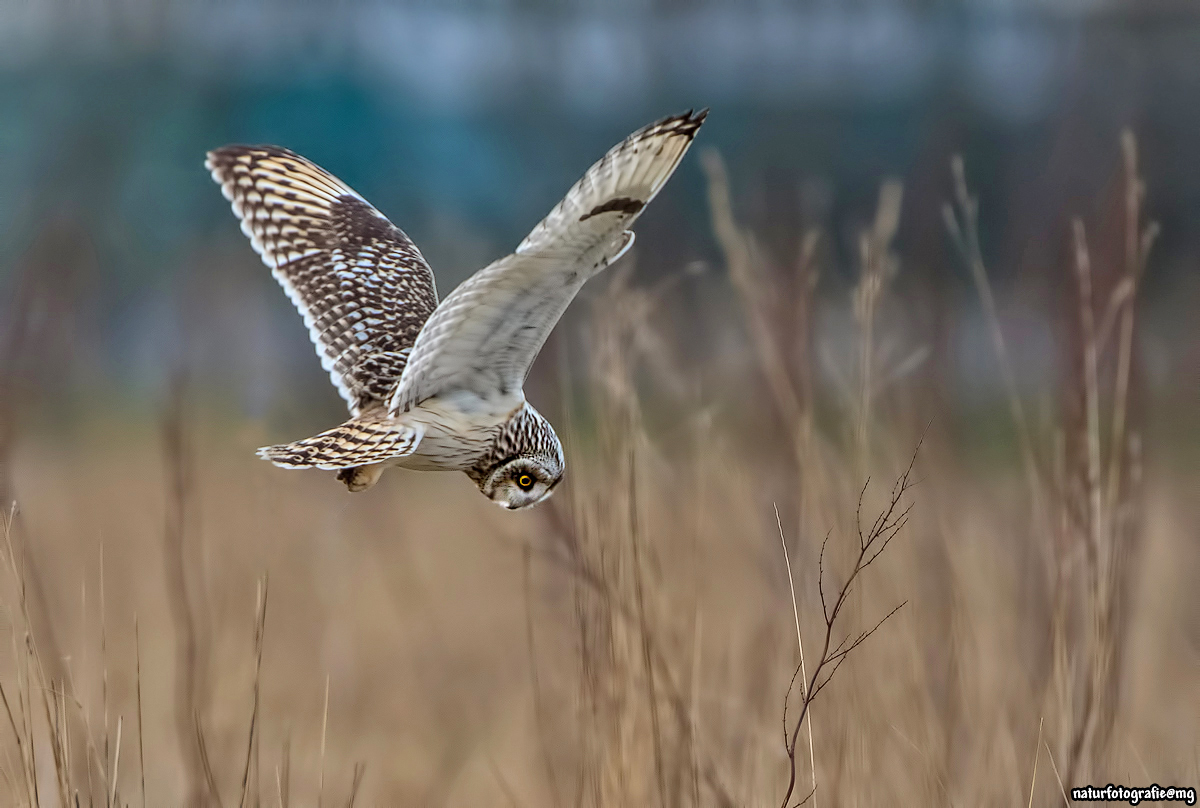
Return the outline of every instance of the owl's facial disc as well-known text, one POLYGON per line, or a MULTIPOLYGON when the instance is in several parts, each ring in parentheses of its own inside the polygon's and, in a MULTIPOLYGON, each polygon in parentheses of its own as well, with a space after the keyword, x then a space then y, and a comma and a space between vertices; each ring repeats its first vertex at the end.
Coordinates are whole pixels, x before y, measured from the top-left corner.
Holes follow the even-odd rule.
POLYGON ((548 498, 561 478, 561 474, 553 477, 549 470, 532 458, 516 458, 500 465, 485 479, 480 487, 483 494, 502 507, 512 510, 530 507, 548 498))

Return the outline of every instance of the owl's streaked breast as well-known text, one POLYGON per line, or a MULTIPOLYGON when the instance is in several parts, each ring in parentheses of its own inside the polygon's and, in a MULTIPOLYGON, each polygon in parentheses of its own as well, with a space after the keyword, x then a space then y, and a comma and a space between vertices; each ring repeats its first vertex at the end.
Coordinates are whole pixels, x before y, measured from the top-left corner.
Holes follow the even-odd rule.
POLYGON ((451 396, 436 396, 421 403, 406 414, 405 420, 421 423, 425 428, 425 434, 415 453, 402 459, 398 465, 415 470, 464 470, 470 467, 485 453, 490 450, 502 428, 513 412, 524 405, 524 396, 484 399, 470 393, 458 393, 451 396))

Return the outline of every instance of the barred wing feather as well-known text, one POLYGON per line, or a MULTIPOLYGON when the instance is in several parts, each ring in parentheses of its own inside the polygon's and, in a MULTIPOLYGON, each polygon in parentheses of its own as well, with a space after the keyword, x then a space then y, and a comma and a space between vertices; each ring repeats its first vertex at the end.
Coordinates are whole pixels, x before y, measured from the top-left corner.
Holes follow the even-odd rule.
POLYGON ((272 146, 233 146, 210 151, 205 164, 231 204, 246 235, 300 312, 323 365, 353 416, 387 399, 398 382, 420 329, 438 304, 433 273, 412 241, 358 194, 318 166, 288 150, 272 146))

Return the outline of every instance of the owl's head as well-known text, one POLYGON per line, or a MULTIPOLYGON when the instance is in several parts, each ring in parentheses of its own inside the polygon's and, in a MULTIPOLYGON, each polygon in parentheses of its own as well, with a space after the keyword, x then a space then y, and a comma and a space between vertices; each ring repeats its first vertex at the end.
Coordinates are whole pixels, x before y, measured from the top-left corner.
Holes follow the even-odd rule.
POLYGON ((477 483, 481 492, 495 503, 509 510, 515 510, 530 507, 548 498, 563 476, 565 464, 561 443, 548 421, 529 404, 524 403, 509 418, 501 429, 491 450, 476 467, 468 472, 477 483))
POLYGON ((507 509, 514 510, 530 507, 548 498, 557 484, 561 481, 563 474, 561 466, 550 468, 539 457, 518 457, 500 464, 480 484, 480 491, 495 503, 507 509))

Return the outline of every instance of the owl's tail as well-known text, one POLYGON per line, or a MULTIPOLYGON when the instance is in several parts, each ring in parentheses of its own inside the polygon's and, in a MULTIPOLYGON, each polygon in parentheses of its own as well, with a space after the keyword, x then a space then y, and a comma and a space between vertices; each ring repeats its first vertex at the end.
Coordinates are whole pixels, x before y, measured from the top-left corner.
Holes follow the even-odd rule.
POLYGON ((358 417, 311 437, 291 443, 265 447, 258 450, 258 455, 282 468, 311 468, 338 470, 380 463, 413 454, 425 432, 421 427, 398 422, 385 416, 370 415, 358 417))

